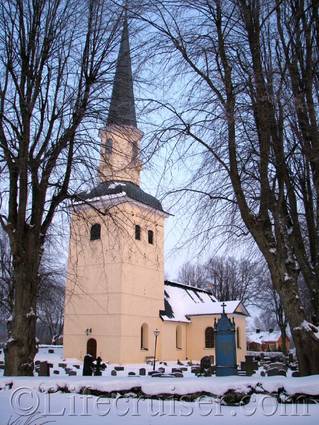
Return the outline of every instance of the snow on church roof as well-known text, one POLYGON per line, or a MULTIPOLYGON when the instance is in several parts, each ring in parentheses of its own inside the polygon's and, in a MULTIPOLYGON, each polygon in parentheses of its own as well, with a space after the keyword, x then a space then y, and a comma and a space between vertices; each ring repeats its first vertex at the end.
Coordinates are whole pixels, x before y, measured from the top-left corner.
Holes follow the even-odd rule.
POLYGON ((247 334, 247 338, 248 342, 252 342, 260 344, 270 342, 277 342, 279 339, 281 335, 280 331, 261 331, 257 332, 248 332, 247 334))
MULTIPOLYGON (((175 282, 165 281, 164 284, 164 296, 165 310, 160 312, 160 317, 166 321, 191 322, 190 316, 221 314, 223 309, 222 306, 222 302, 218 302, 216 298, 208 291, 203 289, 175 282)), ((247 315, 249 314, 240 301, 236 300, 237 301, 226 301, 225 313, 229 314, 236 313, 247 315)))

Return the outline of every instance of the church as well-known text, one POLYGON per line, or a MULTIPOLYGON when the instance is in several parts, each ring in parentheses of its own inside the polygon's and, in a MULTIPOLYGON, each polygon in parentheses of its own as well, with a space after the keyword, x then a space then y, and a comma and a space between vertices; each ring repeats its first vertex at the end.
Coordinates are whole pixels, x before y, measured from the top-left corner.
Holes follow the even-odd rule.
POLYGON ((164 224, 169 215, 163 208, 160 201, 140 188, 140 178, 142 164, 140 158, 140 144, 144 134, 138 129, 135 108, 127 18, 124 18, 123 27, 108 117, 105 128, 100 130, 100 159, 96 186, 88 192, 80 193, 72 214, 71 222, 66 290, 64 336, 64 357, 83 359, 86 353, 113 363, 143 363, 154 356, 155 334, 157 343, 156 358, 160 360, 199 360, 204 356, 215 356, 214 324, 224 310, 235 325, 237 364, 246 357, 246 319, 248 312, 240 301, 228 301, 222 305, 209 291, 175 282, 164 281, 164 224))

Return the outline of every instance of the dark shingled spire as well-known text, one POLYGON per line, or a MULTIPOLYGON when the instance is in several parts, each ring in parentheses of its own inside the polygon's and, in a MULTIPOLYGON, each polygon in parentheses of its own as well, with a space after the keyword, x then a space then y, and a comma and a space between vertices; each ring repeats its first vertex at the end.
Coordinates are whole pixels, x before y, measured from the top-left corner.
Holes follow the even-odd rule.
POLYGON ((111 101, 107 123, 108 125, 112 124, 119 125, 125 125, 137 127, 135 107, 131 63, 129 39, 128 27, 127 12, 125 11, 123 26, 123 30, 120 44, 120 48, 116 66, 116 71, 113 86, 111 101))

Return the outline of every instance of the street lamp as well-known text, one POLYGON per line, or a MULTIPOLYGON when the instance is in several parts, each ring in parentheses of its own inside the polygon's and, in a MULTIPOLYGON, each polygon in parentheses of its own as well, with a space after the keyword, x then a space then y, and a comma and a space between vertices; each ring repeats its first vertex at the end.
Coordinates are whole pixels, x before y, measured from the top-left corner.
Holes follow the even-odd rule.
POLYGON ((156 329, 153 331, 155 339, 154 356, 153 367, 153 371, 155 371, 156 355, 157 341, 158 335, 159 337, 160 331, 157 329, 156 329))

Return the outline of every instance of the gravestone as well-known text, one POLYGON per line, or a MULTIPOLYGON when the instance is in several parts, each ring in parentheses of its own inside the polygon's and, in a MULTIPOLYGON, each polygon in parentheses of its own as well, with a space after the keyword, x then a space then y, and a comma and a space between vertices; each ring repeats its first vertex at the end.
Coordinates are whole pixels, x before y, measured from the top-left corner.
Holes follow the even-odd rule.
POLYGON ((38 375, 41 376, 50 376, 50 368, 48 362, 44 361, 42 363, 41 361, 39 367, 39 371, 38 375))
POLYGON ((117 371, 116 370, 112 370, 111 372, 111 376, 117 376, 117 371))
POLYGON ((146 369, 144 368, 140 368, 139 371, 139 375, 141 376, 145 376, 146 374, 146 369))
POLYGON ((53 374, 59 375, 60 374, 59 370, 53 370, 53 374))
POLYGON ((86 354, 88 355, 85 355, 83 365, 83 370, 82 375, 85 376, 92 376, 93 370, 93 358, 90 354, 86 354))
POLYGON ((54 353, 54 349, 49 349, 48 352, 49 354, 53 354, 54 353))
POLYGON ((283 369, 273 368, 266 370, 267 376, 286 376, 286 371, 283 369))
POLYGON ((216 351, 216 376, 224 376, 237 375, 236 352, 235 328, 235 324, 229 319, 225 312, 226 303, 222 304, 223 311, 220 318, 217 323, 214 327, 216 351))
POLYGON ((128 376, 134 376, 137 374, 135 372, 131 371, 128 373, 128 376))
POLYGON ((124 366, 116 366, 113 368, 117 371, 124 371, 124 366))
POLYGON ((76 376, 77 374, 77 372, 72 370, 67 374, 70 376, 76 376))
POLYGON ((211 357, 209 356, 205 356, 201 359, 200 364, 200 374, 202 374, 205 376, 211 376, 212 374, 212 370, 211 357))

